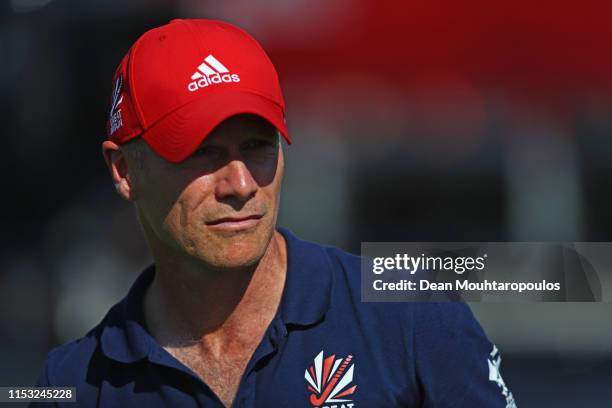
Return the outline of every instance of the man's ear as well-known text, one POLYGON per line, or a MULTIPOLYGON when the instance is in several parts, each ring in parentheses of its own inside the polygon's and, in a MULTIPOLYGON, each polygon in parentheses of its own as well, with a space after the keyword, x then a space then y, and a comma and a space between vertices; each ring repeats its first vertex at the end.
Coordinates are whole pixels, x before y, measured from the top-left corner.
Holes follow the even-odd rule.
POLYGON ((117 144, 111 141, 107 140, 102 143, 102 152, 117 192, 121 197, 128 201, 133 202, 135 199, 135 195, 127 159, 125 154, 117 144))

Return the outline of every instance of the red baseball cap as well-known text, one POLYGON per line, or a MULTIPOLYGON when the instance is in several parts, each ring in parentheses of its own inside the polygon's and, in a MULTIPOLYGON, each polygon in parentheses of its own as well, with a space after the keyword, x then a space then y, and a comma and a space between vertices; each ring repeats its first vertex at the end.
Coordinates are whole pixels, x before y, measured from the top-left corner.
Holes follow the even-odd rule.
POLYGON ((285 105, 276 70, 261 46, 246 32, 226 22, 201 19, 176 19, 163 26, 147 31, 132 46, 121 62, 115 73, 107 131, 108 139, 120 145, 140 136, 162 158, 177 163, 191 155, 214 128, 229 117, 243 113, 256 114, 269 122, 291 143, 285 123, 285 105))

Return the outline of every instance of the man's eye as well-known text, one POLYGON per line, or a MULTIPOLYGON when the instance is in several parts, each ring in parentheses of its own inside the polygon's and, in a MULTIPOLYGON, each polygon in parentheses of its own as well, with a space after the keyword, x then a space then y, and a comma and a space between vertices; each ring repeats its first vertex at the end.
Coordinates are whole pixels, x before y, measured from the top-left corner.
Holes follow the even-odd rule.
POLYGON ((194 156, 213 156, 217 154, 219 149, 213 146, 203 146, 199 148, 194 152, 194 156))
POLYGON ((251 140, 243 145, 244 150, 256 150, 261 149, 270 148, 274 147, 274 143, 270 141, 266 140, 251 140))

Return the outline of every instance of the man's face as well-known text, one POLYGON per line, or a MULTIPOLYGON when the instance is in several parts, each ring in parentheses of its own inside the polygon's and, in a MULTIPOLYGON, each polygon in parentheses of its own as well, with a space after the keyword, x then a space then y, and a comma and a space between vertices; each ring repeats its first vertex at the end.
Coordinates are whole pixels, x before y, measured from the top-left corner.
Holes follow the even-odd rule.
POLYGON ((139 216, 154 251, 186 253, 216 268, 228 268, 252 265, 262 257, 274 232, 278 213, 280 190, 284 167, 282 150, 276 129, 266 121, 254 115, 237 115, 223 122, 206 139, 192 156, 178 164, 167 162, 159 157, 143 143, 142 166, 132 177, 139 216))

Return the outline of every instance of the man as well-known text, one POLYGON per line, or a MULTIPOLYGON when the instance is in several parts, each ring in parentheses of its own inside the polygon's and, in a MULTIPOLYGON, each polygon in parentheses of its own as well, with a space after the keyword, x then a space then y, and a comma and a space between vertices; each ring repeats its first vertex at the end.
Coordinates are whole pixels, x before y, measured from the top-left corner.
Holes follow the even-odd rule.
POLYGON ((115 75, 108 130, 102 151, 119 196, 134 204, 155 263, 141 274, 125 299, 113 307, 101 323, 81 339, 51 351, 39 380, 39 386, 75 386, 77 402, 82 406, 329 407, 514 407, 513 399, 499 375, 499 357, 465 304, 381 304, 360 302, 360 258, 341 251, 300 240, 286 229, 275 229, 284 164, 281 137, 290 142, 285 123, 285 107, 276 71, 260 45, 242 30, 224 22, 205 20, 174 20, 141 36, 123 59, 115 75))

